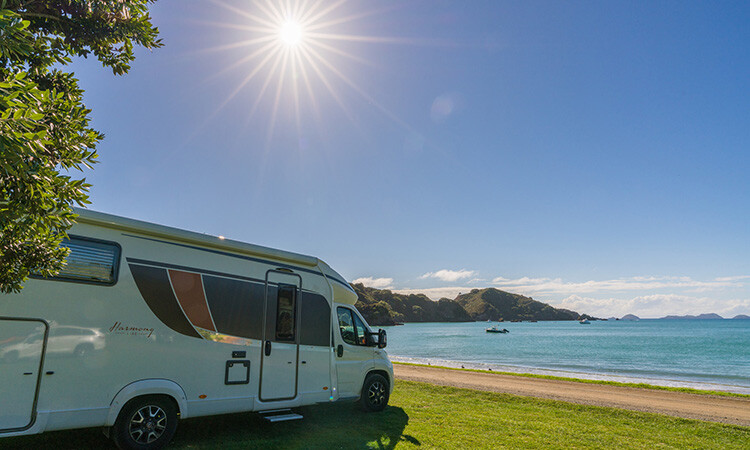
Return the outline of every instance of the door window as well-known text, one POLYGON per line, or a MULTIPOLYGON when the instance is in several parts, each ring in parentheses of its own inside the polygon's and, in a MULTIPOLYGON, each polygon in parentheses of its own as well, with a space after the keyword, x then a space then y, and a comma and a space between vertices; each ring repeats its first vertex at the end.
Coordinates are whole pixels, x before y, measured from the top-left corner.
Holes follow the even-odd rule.
POLYGON ((355 330, 357 342, 358 345, 366 346, 368 342, 367 337, 367 329, 362 321, 357 315, 352 312, 352 315, 354 319, 355 330))
POLYGON ((356 345, 355 331, 354 324, 352 318, 351 311, 347 308, 339 307, 337 310, 340 331, 343 341, 347 343, 352 345, 356 345))
POLYGON ((275 340, 291 342, 295 341, 296 303, 296 295, 297 291, 296 286, 284 285, 279 285, 278 289, 277 308, 276 327, 275 340))
POLYGON ((337 311, 339 322, 339 326, 342 338, 347 343, 353 345, 359 345, 364 346, 368 344, 368 330, 360 318, 351 310, 349 308, 339 307, 337 311))

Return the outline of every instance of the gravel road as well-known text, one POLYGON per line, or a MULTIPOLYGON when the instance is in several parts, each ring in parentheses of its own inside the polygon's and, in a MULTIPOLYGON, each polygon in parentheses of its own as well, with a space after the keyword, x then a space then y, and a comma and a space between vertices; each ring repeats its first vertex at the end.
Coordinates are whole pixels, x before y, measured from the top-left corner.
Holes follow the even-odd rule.
POLYGON ((683 393, 679 392, 554 380, 488 373, 462 371, 439 368, 394 364, 394 372, 397 379, 425 382, 433 384, 557 400, 581 404, 619 408, 745 426, 750 426, 750 398, 729 397, 683 393))

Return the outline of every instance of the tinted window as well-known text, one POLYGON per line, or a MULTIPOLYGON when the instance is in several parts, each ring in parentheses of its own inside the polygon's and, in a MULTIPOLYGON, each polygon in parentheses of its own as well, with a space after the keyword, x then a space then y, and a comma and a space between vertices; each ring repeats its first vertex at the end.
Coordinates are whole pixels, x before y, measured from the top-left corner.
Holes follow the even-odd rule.
POLYGON ((345 342, 354 345, 359 345, 364 346, 368 344, 368 330, 362 320, 348 308, 340 307, 337 310, 339 321, 339 326, 342 338, 345 342))
POLYGON ((339 307, 337 311, 338 318, 340 331, 343 341, 349 344, 353 345, 357 345, 355 334, 355 329, 351 311, 347 308, 339 307))
POLYGON ((357 315, 352 313, 354 321, 356 338, 358 345, 367 345, 367 329, 363 322, 357 315))
MULTIPOLYGON (((203 275, 204 290, 209 304, 210 310, 218 332, 229 335, 255 339, 262 339, 263 319, 263 311, 265 299, 265 288, 263 284, 254 283, 206 275, 203 275)), ((273 331, 273 323, 269 329, 269 336, 273 331)))
POLYGON ((299 340, 302 345, 330 346, 332 330, 331 323, 331 313, 330 306, 326 298, 318 294, 303 291, 300 295, 299 305, 300 317, 299 340))
POLYGON ((57 328, 53 328, 50 332, 50 337, 76 336, 80 335, 80 329, 76 328, 66 327, 59 327, 57 328))
POLYGON ((276 341, 294 341, 295 335, 296 286, 279 285, 278 292, 276 327, 276 341))
POLYGON ((112 284, 116 283, 120 249, 117 244, 72 237, 64 240, 61 245, 71 250, 65 261, 64 267, 54 279, 66 281, 79 281, 91 283, 112 284))

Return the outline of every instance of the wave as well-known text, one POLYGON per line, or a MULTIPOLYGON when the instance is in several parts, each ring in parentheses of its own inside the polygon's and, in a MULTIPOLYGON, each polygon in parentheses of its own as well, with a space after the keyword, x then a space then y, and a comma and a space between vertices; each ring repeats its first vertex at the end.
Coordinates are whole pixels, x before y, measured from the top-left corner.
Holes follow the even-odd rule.
POLYGON ((588 367, 584 366, 565 368, 548 368, 501 364, 496 364, 484 362, 412 357, 390 355, 391 361, 442 367, 471 369, 522 374, 546 375, 589 380, 610 381, 626 383, 641 383, 667 387, 679 387, 744 394, 750 395, 750 377, 727 376, 718 381, 715 376, 700 374, 688 374, 692 379, 671 378, 688 375, 680 372, 668 373, 652 371, 624 370, 615 370, 616 373, 594 372, 585 371, 588 367), (582 370, 574 370, 578 368, 582 370))

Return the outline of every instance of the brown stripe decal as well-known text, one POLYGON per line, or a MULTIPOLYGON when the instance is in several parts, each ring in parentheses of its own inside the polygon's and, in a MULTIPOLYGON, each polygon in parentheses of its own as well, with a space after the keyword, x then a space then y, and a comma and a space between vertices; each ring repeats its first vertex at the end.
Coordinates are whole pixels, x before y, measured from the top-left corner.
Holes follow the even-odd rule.
POLYGON ((180 304, 187 317, 193 325, 211 331, 216 331, 212 321, 205 297, 200 274, 169 269, 168 271, 175 293, 180 304))
POLYGON ((149 307, 159 320, 173 330, 181 334, 198 338, 202 338, 194 329, 181 310, 170 284, 166 269, 138 265, 134 264, 129 264, 134 280, 142 296, 149 307))

